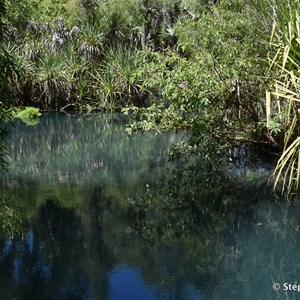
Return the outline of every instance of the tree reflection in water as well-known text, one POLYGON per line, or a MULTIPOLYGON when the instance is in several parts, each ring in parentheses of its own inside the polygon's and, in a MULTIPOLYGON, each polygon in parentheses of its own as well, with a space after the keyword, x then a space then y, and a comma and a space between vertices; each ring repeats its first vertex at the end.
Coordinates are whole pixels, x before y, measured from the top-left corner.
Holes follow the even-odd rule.
MULTIPOLYGON (((299 250, 299 207, 297 199, 291 207, 284 202, 276 202, 266 183, 266 176, 254 171, 262 166, 239 166, 240 172, 233 172, 215 167, 214 171, 199 159, 168 163, 166 155, 170 136, 150 136, 127 137, 122 130, 122 123, 113 123, 112 127, 91 118, 58 119, 55 114, 54 121, 46 118, 37 131, 24 133, 27 129, 20 126, 12 140, 11 149, 16 149, 12 156, 11 173, 2 180, 1 197, 24 221, 24 240, 1 238, 0 275, 0 299, 223 299, 282 299, 285 294, 273 292, 272 282, 293 282, 298 278, 299 250), (68 138, 63 139, 60 130, 61 122, 70 122, 66 130, 68 138), (50 151, 44 155, 39 148, 47 149, 50 144, 50 151), (71 173, 67 180, 62 180, 61 174, 71 173), (92 167, 97 165, 102 160, 103 167, 92 167), (237 177, 231 174, 243 174, 237 177), (27 141, 21 138, 27 136, 27 141)), ((289 298, 298 296, 290 292, 289 298)))

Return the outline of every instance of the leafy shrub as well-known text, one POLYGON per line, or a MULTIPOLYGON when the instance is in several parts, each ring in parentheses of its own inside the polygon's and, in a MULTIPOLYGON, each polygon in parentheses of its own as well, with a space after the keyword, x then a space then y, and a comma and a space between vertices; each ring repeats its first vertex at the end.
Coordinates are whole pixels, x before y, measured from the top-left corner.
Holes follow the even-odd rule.
POLYGON ((127 114, 131 110, 137 122, 133 122, 129 130, 142 129, 170 130, 189 130, 193 133, 190 142, 194 145, 202 145, 206 135, 218 137, 226 132, 232 133, 233 129, 242 129, 250 124, 249 132, 257 132, 258 123, 264 115, 264 111, 262 103, 266 84, 263 78, 267 65, 263 60, 267 50, 265 46, 260 42, 266 34, 260 11, 255 7, 256 1, 245 3, 241 1, 221 1, 220 4, 211 6, 202 12, 198 19, 180 18, 173 29, 177 38, 177 51, 167 50, 160 52, 156 52, 145 50, 138 52, 141 57, 140 70, 143 80, 142 88, 150 92, 152 96, 151 107, 144 109, 126 109, 127 114))
POLYGON ((10 91, 8 87, 8 82, 12 75, 15 71, 14 64, 13 60, 9 53, 5 49, 4 45, 6 34, 4 19, 6 12, 6 7, 4 1, 0 0, 0 71, 1 69, 0 76, 0 170, 5 169, 6 165, 6 162, 4 158, 7 153, 7 148, 6 139, 9 133, 9 126, 12 119, 12 111, 9 107, 10 105, 11 97, 10 91))

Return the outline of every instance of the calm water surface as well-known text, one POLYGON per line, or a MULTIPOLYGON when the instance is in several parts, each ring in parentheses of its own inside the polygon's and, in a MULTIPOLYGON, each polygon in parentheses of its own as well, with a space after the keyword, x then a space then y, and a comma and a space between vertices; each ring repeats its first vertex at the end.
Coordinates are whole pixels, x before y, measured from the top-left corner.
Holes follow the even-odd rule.
POLYGON ((27 126, 18 120, 10 142, 10 172, 1 177, 0 196, 3 203, 0 212, 1 221, 4 226, 11 221, 21 234, 9 239, 2 233, 0 244, 0 299, 107 299, 120 300, 181 299, 193 300, 208 299, 300 299, 300 293, 292 290, 285 291, 284 283, 300 284, 299 223, 300 217, 299 202, 296 198, 292 206, 275 198, 267 184, 269 169, 266 163, 258 159, 252 160, 247 155, 245 159, 235 161, 222 170, 213 164, 206 164, 197 159, 187 159, 183 162, 168 162, 167 154, 173 142, 181 138, 173 134, 159 135, 146 133, 129 136, 125 133, 125 123, 117 116, 93 115, 80 115, 72 116, 51 113, 43 116, 37 126, 27 126), (274 292, 273 283, 280 283, 280 289, 274 292))

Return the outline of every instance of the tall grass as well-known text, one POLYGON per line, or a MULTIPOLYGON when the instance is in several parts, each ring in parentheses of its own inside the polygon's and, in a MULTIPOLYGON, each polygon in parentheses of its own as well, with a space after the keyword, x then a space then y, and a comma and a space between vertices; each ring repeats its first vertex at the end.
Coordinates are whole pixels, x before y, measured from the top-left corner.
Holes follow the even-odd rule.
POLYGON ((297 1, 288 1, 283 5, 273 4, 274 20, 272 33, 270 43, 270 51, 272 54, 269 59, 271 72, 274 77, 267 95, 266 107, 267 109, 267 126, 271 126, 274 117, 279 123, 284 134, 283 145, 283 151, 274 172, 275 179, 274 188, 276 188, 281 181, 281 192, 289 197, 294 193, 298 192, 300 179, 300 133, 299 129, 300 121, 299 115, 300 109, 300 16, 300 3, 297 1))

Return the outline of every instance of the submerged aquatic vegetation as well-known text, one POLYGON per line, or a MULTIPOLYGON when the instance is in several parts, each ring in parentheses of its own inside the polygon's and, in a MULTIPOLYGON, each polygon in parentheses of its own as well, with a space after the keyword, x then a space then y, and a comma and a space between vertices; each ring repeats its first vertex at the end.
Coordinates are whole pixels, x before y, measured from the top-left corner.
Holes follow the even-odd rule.
POLYGON ((32 107, 27 107, 23 108, 17 108, 17 109, 13 111, 13 116, 14 118, 18 118, 28 125, 35 125, 39 122, 38 117, 40 117, 42 115, 39 110, 38 108, 32 107))

